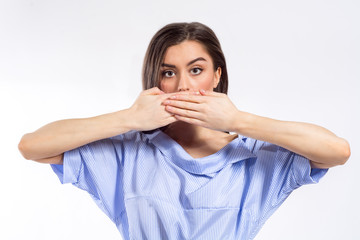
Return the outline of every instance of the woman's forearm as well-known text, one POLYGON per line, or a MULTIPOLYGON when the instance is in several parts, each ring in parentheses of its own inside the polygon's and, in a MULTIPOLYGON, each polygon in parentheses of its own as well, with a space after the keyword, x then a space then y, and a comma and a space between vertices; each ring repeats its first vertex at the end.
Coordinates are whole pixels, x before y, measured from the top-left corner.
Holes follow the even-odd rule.
POLYGON ((37 160, 57 156, 67 151, 81 146, 94 141, 114 136, 131 130, 128 109, 88 118, 59 120, 48 124, 44 126, 32 133, 28 133, 23 136, 18 146, 21 153, 26 159, 37 160))
POLYGON ((299 122, 283 121, 267 118, 244 112, 239 112, 236 122, 237 133, 256 139, 272 143, 278 145, 303 156, 307 158, 313 162, 313 166, 330 167, 342 164, 346 162, 350 155, 350 148, 348 143, 345 139, 337 137, 337 136, 325 128, 312 124, 299 122))
POLYGON ((165 111, 165 106, 161 105, 163 101, 171 96, 171 94, 166 94, 156 87, 149 89, 141 92, 134 104, 130 108, 116 112, 100 115, 95 117, 78 119, 70 119, 57 121, 46 125, 32 133, 25 134, 22 138, 18 146, 19 150, 26 159, 36 160, 39 162, 61 162, 61 155, 65 152, 95 141, 115 136, 127 132, 131 130, 144 131, 155 129, 169 124, 176 121, 176 118, 171 114, 165 111))

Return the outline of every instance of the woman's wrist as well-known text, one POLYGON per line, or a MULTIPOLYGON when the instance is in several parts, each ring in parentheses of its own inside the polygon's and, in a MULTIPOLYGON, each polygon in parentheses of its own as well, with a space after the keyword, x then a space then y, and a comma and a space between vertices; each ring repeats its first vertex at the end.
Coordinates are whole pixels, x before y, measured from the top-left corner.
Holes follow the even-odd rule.
POLYGON ((19 146, 20 151, 26 159, 36 160, 56 156, 66 151, 79 147, 88 143, 118 135, 126 132, 130 130, 129 125, 130 118, 125 109, 117 112, 105 114, 89 118, 71 119, 60 120, 55 122, 50 123, 44 126, 32 133, 25 134, 20 141, 19 146))
POLYGON ((284 121, 277 120, 245 112, 240 111, 237 115, 236 133, 252 138, 257 139, 263 141, 270 142, 275 144, 279 144, 279 141, 283 141, 283 134, 280 132, 282 128, 284 131, 284 121))
POLYGON ((235 132, 242 135, 246 136, 249 132, 251 128, 253 121, 255 115, 251 114, 247 112, 239 111, 239 109, 235 116, 235 120, 233 125, 234 129, 230 131, 233 132, 235 132))
POLYGON ((129 109, 126 109, 122 110, 106 114, 95 117, 96 118, 98 118, 99 124, 102 126, 101 129, 106 136, 104 137, 110 137, 118 135, 129 131, 134 129, 133 125, 131 121, 131 116, 130 111, 129 109))

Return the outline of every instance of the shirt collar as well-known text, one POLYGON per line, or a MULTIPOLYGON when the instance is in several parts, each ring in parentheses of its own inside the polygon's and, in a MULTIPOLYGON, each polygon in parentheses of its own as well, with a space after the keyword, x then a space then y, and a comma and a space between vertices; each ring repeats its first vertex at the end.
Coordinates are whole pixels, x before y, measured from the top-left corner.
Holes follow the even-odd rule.
POLYGON ((211 155, 201 158, 194 159, 174 140, 162 131, 159 129, 150 132, 144 133, 147 138, 171 161, 179 167, 191 173, 196 174, 207 174, 214 173, 220 170, 229 164, 256 157, 245 145, 246 137, 240 135, 229 143, 224 147, 217 152, 211 155))

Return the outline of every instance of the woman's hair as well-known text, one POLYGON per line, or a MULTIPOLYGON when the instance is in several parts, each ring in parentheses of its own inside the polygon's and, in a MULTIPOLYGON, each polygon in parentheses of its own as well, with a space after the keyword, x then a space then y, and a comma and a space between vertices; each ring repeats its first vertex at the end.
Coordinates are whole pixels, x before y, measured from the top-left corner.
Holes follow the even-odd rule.
POLYGON ((179 44, 186 40, 193 40, 202 44, 205 48, 212 59, 214 66, 214 70, 215 72, 219 66, 221 69, 221 77, 219 83, 214 91, 227 94, 228 84, 228 80, 225 57, 221 49, 220 43, 215 34, 210 28, 203 24, 196 22, 189 23, 175 23, 169 24, 160 29, 153 37, 148 47, 144 60, 142 73, 143 89, 144 90, 154 87, 160 87, 160 68, 163 61, 165 53, 168 47, 179 44))

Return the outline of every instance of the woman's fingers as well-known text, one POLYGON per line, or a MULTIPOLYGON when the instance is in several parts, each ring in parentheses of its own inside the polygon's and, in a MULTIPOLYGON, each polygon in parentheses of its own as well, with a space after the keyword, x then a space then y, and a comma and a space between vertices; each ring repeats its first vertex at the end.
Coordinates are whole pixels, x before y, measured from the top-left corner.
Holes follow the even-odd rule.
POLYGON ((212 91, 207 91, 202 89, 198 92, 203 96, 210 96, 219 97, 224 95, 226 94, 212 91))
POLYGON ((200 92, 181 92, 177 93, 169 94, 168 98, 162 103, 166 106, 165 110, 175 115, 176 115, 177 119, 181 119, 179 117, 185 117, 189 118, 202 120, 202 109, 203 107, 201 103, 203 103, 205 99, 204 100, 204 96, 200 96, 200 92))
POLYGON ((175 115, 175 118, 178 120, 189 123, 190 124, 192 124, 200 126, 204 126, 204 122, 198 119, 186 117, 184 116, 175 115))
POLYGON ((169 106, 178 108, 191 110, 194 111, 200 111, 201 109, 201 104, 196 103, 192 102, 184 101, 168 100, 168 99, 163 102, 165 106, 169 106))
POLYGON ((147 90, 143 91, 130 108, 132 114, 135 120, 132 122, 134 130, 149 130, 164 126, 176 121, 178 121, 171 112, 165 110, 165 107, 162 103, 169 97, 158 88, 155 87, 147 90))
POLYGON ((167 111, 173 114, 178 116, 182 116, 186 117, 191 118, 201 119, 202 114, 196 111, 187 109, 180 108, 167 105, 165 108, 166 110, 167 111))
POLYGON ((153 88, 148 89, 142 92, 144 95, 155 95, 164 94, 164 92, 157 87, 153 87, 153 88))
POLYGON ((175 94, 163 101, 166 111, 175 115, 175 117, 179 120, 217 130, 228 131, 234 129, 234 122, 236 118, 238 110, 228 97, 226 94, 209 91, 200 91, 200 95, 192 94, 175 94))
POLYGON ((178 120, 175 116, 171 114, 168 118, 166 118, 163 124, 163 126, 165 126, 174 122, 178 121, 178 120))
POLYGON ((204 91, 200 90, 199 92, 182 92, 178 93, 166 94, 166 98, 163 102, 166 111, 174 115, 177 120, 183 121, 188 123, 210 128, 215 129, 219 129, 220 124, 225 124, 227 120, 228 122, 229 112, 231 116, 232 109, 231 106, 229 108, 229 100, 226 94, 209 91, 204 91), (223 114, 218 114, 221 112, 223 114))
POLYGON ((193 93, 175 93, 177 94, 170 95, 168 99, 171 100, 184 101, 196 103, 203 103, 206 99, 204 97, 199 94, 193 93))

